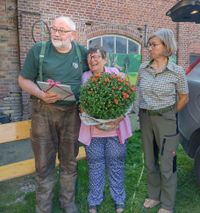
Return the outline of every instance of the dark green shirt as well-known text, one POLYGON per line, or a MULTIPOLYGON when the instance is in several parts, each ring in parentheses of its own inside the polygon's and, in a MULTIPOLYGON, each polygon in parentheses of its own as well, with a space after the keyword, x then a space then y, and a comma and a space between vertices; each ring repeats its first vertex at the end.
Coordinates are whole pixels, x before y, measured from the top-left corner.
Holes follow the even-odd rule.
MULTIPOLYGON (((46 44, 45 53, 42 69, 43 81, 50 79, 60 82, 62 84, 66 84, 70 85, 75 96, 78 101, 79 96, 81 80, 82 73, 75 45, 76 44, 72 43, 72 49, 67 53, 61 53, 57 52, 55 48, 49 40, 46 44)), ((39 56, 41 51, 42 43, 36 43, 29 51, 22 69, 20 73, 24 78, 29 79, 33 81, 39 80, 39 56)), ((88 71, 87 60, 87 50, 81 45, 77 44, 81 54, 81 60, 83 71, 88 71)))

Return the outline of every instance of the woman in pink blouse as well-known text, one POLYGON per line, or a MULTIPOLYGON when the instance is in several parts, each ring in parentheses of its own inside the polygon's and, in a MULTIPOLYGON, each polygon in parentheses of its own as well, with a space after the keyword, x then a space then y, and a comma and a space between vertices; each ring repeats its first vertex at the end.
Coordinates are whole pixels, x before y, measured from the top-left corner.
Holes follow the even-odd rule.
MULTIPOLYGON (((108 174, 108 178, 109 182, 111 195, 114 201, 115 205, 116 212, 119 213, 124 212, 125 195, 124 184, 124 164, 126 152, 127 138, 132 135, 132 131, 130 121, 127 115, 120 119, 115 123, 116 127, 115 129, 108 131, 104 131, 99 129, 95 126, 91 126, 85 125, 82 121, 79 136, 79 141, 86 145, 85 146, 88 164, 89 174, 89 192, 88 197, 89 213, 97 213, 97 206, 100 205, 104 198, 105 173, 107 169, 108 174)), ((105 67, 106 61, 106 52, 102 49, 97 47, 89 49, 88 54, 88 62, 90 70, 84 73, 82 77, 82 82, 84 85, 87 81, 93 74, 106 72, 109 73, 114 73, 120 75, 125 75, 119 72, 116 68, 105 67)))

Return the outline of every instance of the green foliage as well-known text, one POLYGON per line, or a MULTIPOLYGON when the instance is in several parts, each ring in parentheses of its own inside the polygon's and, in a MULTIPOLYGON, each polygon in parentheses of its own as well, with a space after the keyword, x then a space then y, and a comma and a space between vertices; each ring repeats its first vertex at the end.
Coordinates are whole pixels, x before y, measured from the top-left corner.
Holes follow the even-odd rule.
POLYGON ((105 74, 97 74, 91 77, 85 85, 81 88, 80 103, 82 110, 94 118, 103 119, 113 119, 119 117, 127 112, 128 108, 130 107, 133 102, 134 98, 134 89, 127 80, 121 78, 120 76, 113 74, 103 73, 105 74))

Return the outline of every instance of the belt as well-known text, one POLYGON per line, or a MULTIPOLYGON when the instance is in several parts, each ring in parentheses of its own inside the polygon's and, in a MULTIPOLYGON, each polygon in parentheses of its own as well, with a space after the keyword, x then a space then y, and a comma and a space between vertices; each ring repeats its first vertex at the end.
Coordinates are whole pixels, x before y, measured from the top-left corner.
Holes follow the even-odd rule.
POLYGON ((141 111, 146 113, 151 116, 162 116, 163 113, 169 112, 175 109, 175 105, 170 105, 172 106, 167 106, 167 107, 155 110, 141 109, 140 108, 141 111))

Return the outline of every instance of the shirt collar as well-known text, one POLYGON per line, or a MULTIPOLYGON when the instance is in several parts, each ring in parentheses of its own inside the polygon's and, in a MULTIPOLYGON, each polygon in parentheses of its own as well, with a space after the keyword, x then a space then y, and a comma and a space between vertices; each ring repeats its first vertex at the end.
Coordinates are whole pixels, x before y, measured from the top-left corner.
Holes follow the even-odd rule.
MULTIPOLYGON (((168 60, 168 63, 166 68, 168 68, 166 69, 174 72, 176 72, 176 64, 170 60, 168 60)), ((140 68, 142 68, 143 69, 151 66, 152 60, 148 60, 150 61, 147 61, 143 63, 142 63, 140 68)))

